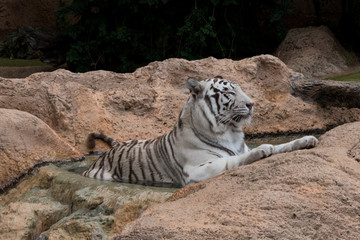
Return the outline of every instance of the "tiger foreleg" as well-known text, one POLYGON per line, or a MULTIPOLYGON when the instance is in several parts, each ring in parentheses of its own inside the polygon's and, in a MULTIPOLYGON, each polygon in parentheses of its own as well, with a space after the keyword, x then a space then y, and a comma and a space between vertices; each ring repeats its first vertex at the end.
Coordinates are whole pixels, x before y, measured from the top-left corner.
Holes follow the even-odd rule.
POLYGON ((278 145, 275 145, 275 154, 289 152, 302 149, 306 149, 315 147, 318 142, 317 138, 316 138, 313 136, 306 136, 301 138, 300 138, 287 143, 282 144, 278 145))
POLYGON ((188 184, 190 184, 202 181, 218 175, 226 171, 242 165, 246 165, 271 155, 274 153, 274 146, 270 144, 264 144, 248 152, 244 153, 240 155, 221 158, 212 159, 197 166, 189 166, 187 169, 185 166, 185 172, 189 173, 189 179, 188 184))

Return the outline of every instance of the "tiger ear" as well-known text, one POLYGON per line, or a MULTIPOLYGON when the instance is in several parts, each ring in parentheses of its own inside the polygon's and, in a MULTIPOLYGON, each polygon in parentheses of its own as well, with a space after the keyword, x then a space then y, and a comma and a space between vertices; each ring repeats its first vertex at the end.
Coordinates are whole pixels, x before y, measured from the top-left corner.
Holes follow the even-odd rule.
POLYGON ((201 91, 202 89, 200 83, 196 80, 192 78, 188 78, 187 80, 187 84, 186 85, 188 89, 189 89, 191 94, 196 95, 198 95, 201 91))

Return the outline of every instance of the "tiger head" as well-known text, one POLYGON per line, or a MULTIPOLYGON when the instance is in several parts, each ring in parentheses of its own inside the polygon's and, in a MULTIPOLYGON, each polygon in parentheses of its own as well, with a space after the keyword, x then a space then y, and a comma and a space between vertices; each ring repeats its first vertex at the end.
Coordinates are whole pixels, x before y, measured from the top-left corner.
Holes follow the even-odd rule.
POLYGON ((214 132, 225 131, 229 128, 240 128, 245 124, 249 124, 252 116, 254 102, 245 94, 237 83, 218 77, 208 79, 199 82, 191 77, 187 81, 187 87, 190 91, 191 95, 189 102, 192 106, 192 122, 195 123, 201 124, 200 128, 206 128, 210 127, 214 132))

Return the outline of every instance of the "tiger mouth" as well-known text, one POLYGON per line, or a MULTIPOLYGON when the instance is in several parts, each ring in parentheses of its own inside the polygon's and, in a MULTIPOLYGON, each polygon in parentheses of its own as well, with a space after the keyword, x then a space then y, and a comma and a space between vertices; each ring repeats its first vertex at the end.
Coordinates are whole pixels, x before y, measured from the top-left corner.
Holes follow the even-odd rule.
POLYGON ((217 120, 217 121, 223 124, 228 124, 232 122, 239 123, 244 120, 246 121, 246 120, 250 119, 252 115, 252 111, 250 111, 246 113, 242 112, 238 112, 230 114, 232 115, 228 115, 220 116, 217 120))
POLYGON ((234 114, 231 119, 236 122, 238 123, 242 120, 247 119, 252 116, 251 112, 248 113, 244 115, 242 114, 234 114))

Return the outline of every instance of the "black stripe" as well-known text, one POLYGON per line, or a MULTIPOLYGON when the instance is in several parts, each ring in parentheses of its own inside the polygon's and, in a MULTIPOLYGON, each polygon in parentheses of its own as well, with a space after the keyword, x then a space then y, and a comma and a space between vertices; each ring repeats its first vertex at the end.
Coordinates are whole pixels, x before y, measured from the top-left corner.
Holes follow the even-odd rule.
POLYGON ((179 113, 177 124, 175 125, 175 129, 177 125, 181 131, 183 127, 183 119, 182 121, 181 117, 183 113, 184 109, 183 108, 180 114, 179 113))
POLYGON ((117 165, 116 165, 113 171, 111 177, 112 175, 112 178, 116 181, 120 181, 120 175, 119 174, 117 165))
POLYGON ((221 90, 212 86, 210 89, 211 89, 216 93, 221 92, 221 90))
POLYGON ((182 170, 183 170, 183 166, 181 165, 180 164, 177 160, 175 156, 175 153, 173 148, 173 144, 175 141, 173 134, 172 135, 170 131, 169 136, 169 140, 168 140, 172 156, 174 160, 174 161, 178 167, 179 168, 182 170))
POLYGON ((213 124, 210 119, 209 119, 207 114, 206 113, 203 108, 201 108, 201 112, 203 116, 208 122, 210 126, 210 129, 213 133, 213 124))
POLYGON ((121 146, 121 149, 119 153, 118 162, 117 160, 118 165, 117 169, 119 170, 119 178, 122 179, 123 171, 123 167, 122 169, 121 165, 123 158, 123 153, 125 152, 126 148, 126 144, 123 146, 121 146))
MULTIPOLYGON (((136 172, 137 168, 134 169, 133 167, 129 172, 130 172, 130 181, 136 184, 137 184, 139 180, 137 175, 136 172), (134 176, 135 180, 136 181, 133 181, 131 176, 134 176)), ((129 160, 129 161, 133 162, 134 165, 138 159, 136 156, 136 151, 134 150, 135 151, 131 151, 131 156, 129 160)))
POLYGON ((101 168, 100 179, 103 180, 104 178, 105 167, 103 167, 101 168))
POLYGON ((161 152, 163 156, 163 158, 162 158, 166 166, 166 169, 164 170, 170 170, 166 172, 168 172, 171 174, 168 174, 172 181, 173 182, 178 182, 175 180, 180 179, 180 176, 177 177, 178 173, 177 172, 172 165, 171 157, 170 157, 166 147, 166 139, 167 135, 164 135, 161 139, 161 152))
POLYGON ((144 150, 145 148, 148 144, 149 144, 151 140, 145 140, 147 141, 143 142, 143 146, 142 146, 144 150))
POLYGON ((174 163, 175 161, 176 166, 173 167, 177 170, 180 180, 181 178, 182 183, 186 182, 185 181, 183 173, 183 167, 180 165, 175 156, 174 150, 172 145, 170 133, 169 135, 168 133, 168 137, 167 141, 170 149, 171 156, 174 163))
MULTIPOLYGON (((150 145, 149 144, 146 148, 146 152, 148 156, 148 159, 153 167, 153 168, 158 176, 160 180, 164 178, 163 177, 161 173, 157 168, 155 164, 153 159, 151 150, 153 149, 154 151, 154 144, 150 145), (152 145, 153 147, 151 148, 152 145)), ((152 174, 155 172, 151 171, 152 182, 155 182, 155 176, 152 174)), ((150 167, 150 164, 149 165, 150 167)))
POLYGON ((208 95, 206 95, 204 99, 208 106, 208 107, 213 115, 216 116, 217 115, 214 111, 212 107, 212 104, 210 99, 208 95))
MULTIPOLYGON (((154 172, 152 168, 150 163, 151 159, 150 158, 152 157, 146 157, 145 161, 148 165, 149 173, 150 171, 151 182, 154 183, 155 181, 154 172)), ((148 181, 147 177, 146 180, 148 181)), ((148 154, 145 155, 148 156, 148 154)))
POLYGON ((173 130, 173 133, 176 137, 177 133, 177 129, 178 129, 176 124, 173 130))
POLYGON ((169 136, 168 134, 163 137, 163 143, 162 141, 164 151, 165 151, 166 156, 165 161, 166 161, 169 168, 169 169, 173 175, 172 180, 174 183, 178 183, 182 177, 182 174, 176 166, 175 164, 174 166, 174 160, 175 162, 174 156, 170 155, 171 151, 172 150, 168 150, 167 143, 171 144, 170 143, 169 140, 169 136))
POLYGON ((91 165, 87 172, 88 172, 89 175, 89 171, 90 172, 95 169, 95 168, 98 163, 99 159, 103 157, 106 153, 105 151, 103 154, 99 156, 97 160, 91 165))
POLYGON ((175 182, 174 173, 170 163, 169 162, 169 157, 167 153, 168 152, 164 150, 164 143, 165 135, 161 137, 160 137, 158 142, 157 142, 155 146, 156 152, 155 150, 158 159, 158 163, 162 165, 162 169, 165 173, 171 180, 173 182, 175 182))
POLYGON ((217 153, 210 150, 208 150, 210 154, 211 154, 219 158, 220 158, 224 157, 222 155, 217 153))
POLYGON ((151 144, 157 139, 155 138, 156 139, 146 140, 143 146, 143 149, 147 148, 149 144, 151 144))
POLYGON ((142 169, 143 179, 144 183, 150 181, 147 177, 145 171, 146 169, 150 173, 150 177, 152 174, 152 170, 150 164, 149 164, 147 155, 146 150, 145 144, 149 143, 146 140, 143 144, 142 148, 139 148, 139 153, 140 153, 139 157, 141 161, 141 164, 140 162, 142 169))
POLYGON ((146 179, 145 173, 144 170, 143 162, 142 151, 140 147, 138 149, 138 154, 137 159, 139 162, 139 167, 141 171, 142 175, 142 180, 145 181, 146 179))
POLYGON ((103 166, 104 158, 107 156, 105 152, 96 162, 95 164, 98 165, 98 168, 96 172, 93 177, 93 178, 97 178, 97 175, 103 166))
POLYGON ((223 146, 211 141, 212 140, 208 139, 200 134, 195 128, 192 128, 193 132, 198 139, 202 142, 212 147, 214 147, 226 152, 231 156, 235 156, 235 153, 229 149, 223 146))
POLYGON ((108 159, 107 157, 109 168, 108 172, 109 171, 110 172, 112 168, 112 164, 114 159, 114 156, 115 148, 111 148, 108 153, 108 159))
POLYGON ((119 174, 120 172, 120 177, 121 179, 123 174, 122 173, 123 168, 121 167, 123 159, 123 154, 127 148, 126 146, 129 144, 126 142, 122 142, 120 145, 119 150, 120 154, 119 152, 118 162, 117 160, 118 165, 118 169, 120 170, 119 174))
MULTIPOLYGON (((98 169, 94 176, 94 178, 97 178, 98 173, 101 172, 104 166, 104 163, 106 159, 107 155, 108 154, 104 154, 104 155, 100 160, 99 162, 98 160, 98 169)), ((101 173, 100 175, 100 179, 102 179, 101 173)))
POLYGON ((232 102, 232 103, 229 108, 230 109, 232 109, 235 103, 236 102, 232 102))
MULTIPOLYGON (((163 158, 162 157, 160 151, 160 147, 159 147, 161 139, 161 137, 160 137, 156 139, 158 140, 154 143, 154 150, 153 148, 157 161, 157 162, 159 165, 164 162, 160 160, 163 158)), ((164 170, 166 169, 162 166, 161 169, 164 170)), ((166 173, 167 176, 169 174, 165 172, 167 171, 163 171, 166 173)), ((163 176, 161 179, 162 180, 164 180, 163 176)))
POLYGON ((212 97, 216 100, 215 101, 217 108, 217 112, 221 111, 220 110, 220 105, 218 101, 219 101, 219 94, 218 93, 211 96, 212 97))
POLYGON ((131 152, 131 151, 135 145, 136 145, 138 141, 136 140, 133 140, 133 142, 132 140, 127 148, 127 149, 126 153, 125 158, 128 162, 129 164, 128 179, 131 184, 132 182, 131 176, 133 173, 132 166, 134 158, 131 158, 129 155, 134 152, 131 152))

